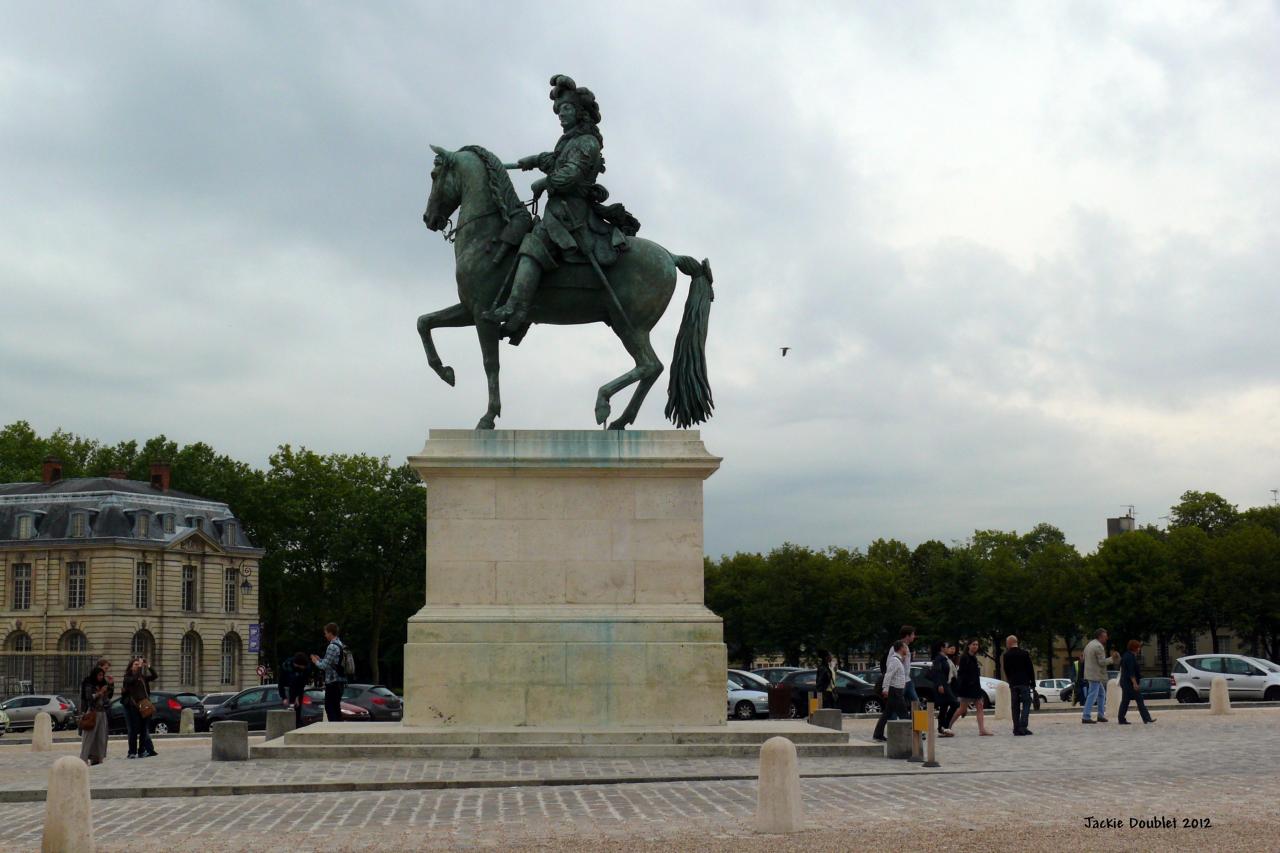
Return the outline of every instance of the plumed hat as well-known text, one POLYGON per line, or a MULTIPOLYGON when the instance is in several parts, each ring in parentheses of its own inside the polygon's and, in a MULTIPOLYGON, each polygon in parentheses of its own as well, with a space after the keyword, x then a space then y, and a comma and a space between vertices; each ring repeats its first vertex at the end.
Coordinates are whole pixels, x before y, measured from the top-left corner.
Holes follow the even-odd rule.
POLYGON ((578 87, 572 78, 565 75, 553 75, 550 80, 551 89, 550 98, 553 102, 553 111, 558 112, 561 103, 568 101, 574 104, 581 112, 585 112, 591 124, 599 124, 601 119, 599 106, 593 93, 585 87, 578 87))

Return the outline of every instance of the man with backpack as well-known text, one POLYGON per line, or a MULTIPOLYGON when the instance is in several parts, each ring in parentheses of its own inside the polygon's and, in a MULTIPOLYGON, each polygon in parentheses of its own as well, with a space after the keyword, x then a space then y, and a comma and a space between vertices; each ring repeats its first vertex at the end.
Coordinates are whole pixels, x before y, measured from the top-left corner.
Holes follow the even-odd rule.
POLYGON ((354 675, 354 660, 350 652, 338 637, 338 624, 330 622, 324 626, 324 635, 328 644, 324 656, 311 655, 312 663, 323 672, 324 684, 326 717, 329 722, 341 721, 341 699, 349 678, 354 675))

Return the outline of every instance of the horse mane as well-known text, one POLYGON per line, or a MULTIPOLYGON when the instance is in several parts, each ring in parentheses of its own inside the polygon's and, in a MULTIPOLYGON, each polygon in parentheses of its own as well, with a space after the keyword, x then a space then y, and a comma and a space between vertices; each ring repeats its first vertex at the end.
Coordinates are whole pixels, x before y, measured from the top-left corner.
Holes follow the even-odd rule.
POLYGON ((504 224, 508 225, 514 220, 520 224, 533 221, 531 215, 519 198, 502 162, 496 155, 479 145, 467 145, 458 150, 473 153, 479 158, 485 169, 490 197, 496 205, 504 224))

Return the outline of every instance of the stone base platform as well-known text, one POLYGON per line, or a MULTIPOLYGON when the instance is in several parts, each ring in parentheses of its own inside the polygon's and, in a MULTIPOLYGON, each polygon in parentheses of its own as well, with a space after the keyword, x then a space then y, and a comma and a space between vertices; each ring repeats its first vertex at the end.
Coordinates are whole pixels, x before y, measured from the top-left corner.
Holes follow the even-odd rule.
POLYGON ((734 721, 723 726, 658 728, 650 727, 589 728, 585 727, 434 728, 395 723, 318 723, 252 747, 252 759, 424 759, 439 760, 500 759, 549 760, 575 758, 750 758, 758 755, 760 747, 769 737, 782 736, 794 741, 801 757, 881 756, 881 744, 851 740, 849 735, 801 721, 734 721))

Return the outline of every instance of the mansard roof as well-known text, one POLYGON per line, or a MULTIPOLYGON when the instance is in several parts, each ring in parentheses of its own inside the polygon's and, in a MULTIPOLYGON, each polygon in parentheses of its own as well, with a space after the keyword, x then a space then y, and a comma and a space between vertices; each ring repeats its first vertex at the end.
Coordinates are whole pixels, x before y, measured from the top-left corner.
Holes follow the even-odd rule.
POLYGON ((0 483, 0 545, 88 544, 105 540, 141 545, 173 546, 197 532, 214 545, 229 552, 262 554, 246 536, 241 525, 227 504, 170 489, 163 491, 145 482, 112 478, 74 478, 45 483, 0 483), (18 538, 20 517, 31 516, 31 538, 18 538), (74 536, 76 515, 84 515, 83 536, 74 536), (149 518, 145 536, 138 518, 149 518), (171 530, 166 530, 166 516, 172 516, 171 530))

